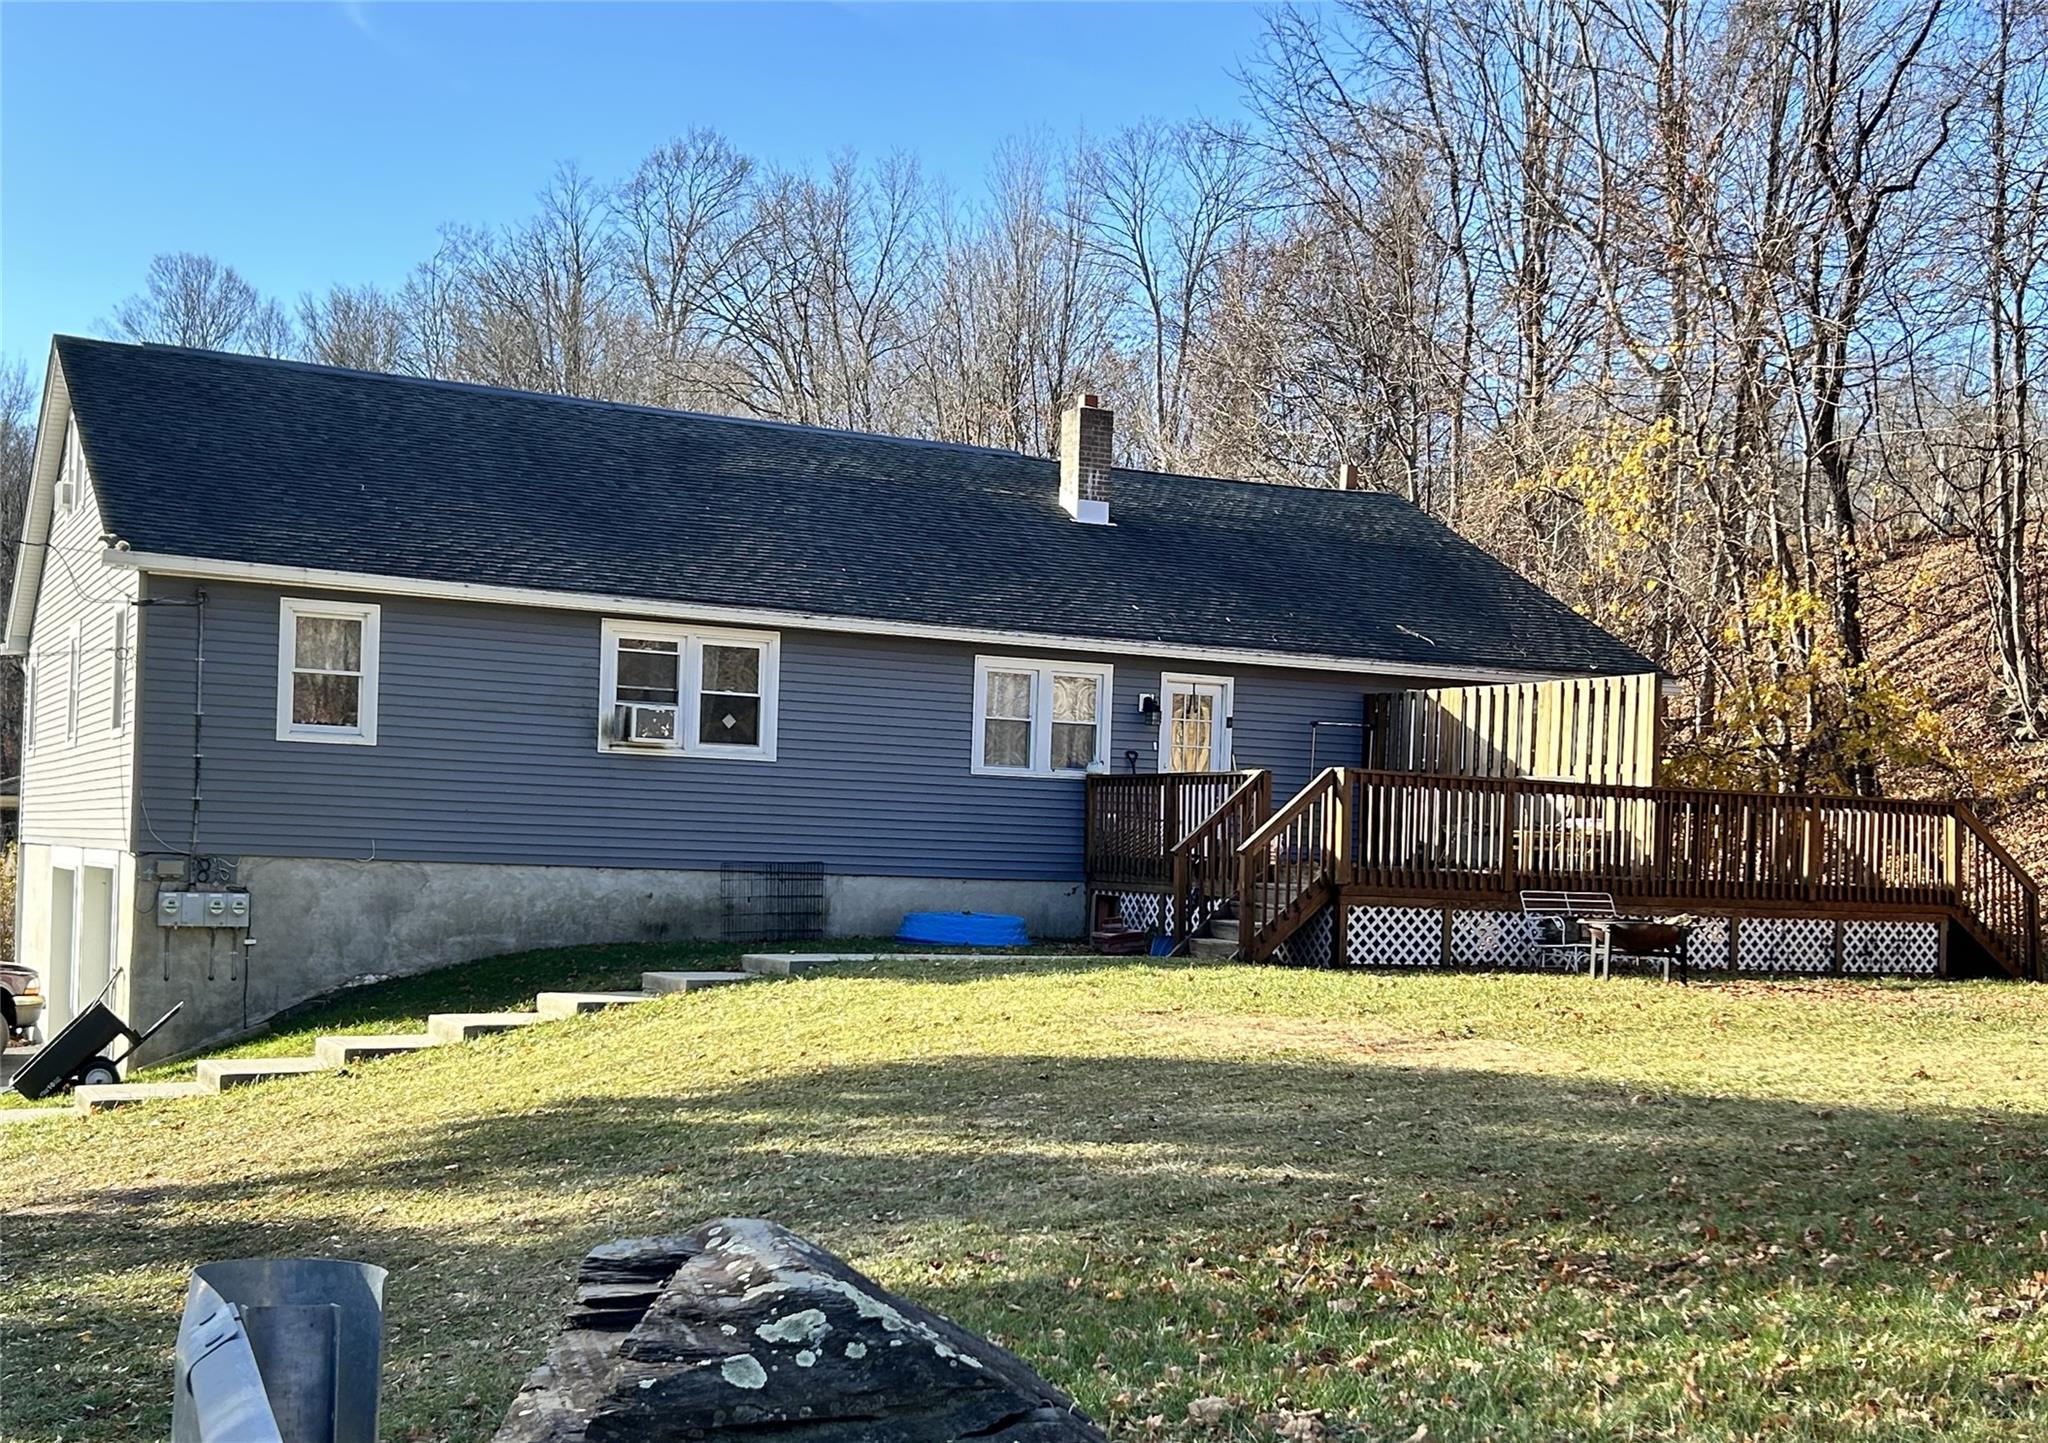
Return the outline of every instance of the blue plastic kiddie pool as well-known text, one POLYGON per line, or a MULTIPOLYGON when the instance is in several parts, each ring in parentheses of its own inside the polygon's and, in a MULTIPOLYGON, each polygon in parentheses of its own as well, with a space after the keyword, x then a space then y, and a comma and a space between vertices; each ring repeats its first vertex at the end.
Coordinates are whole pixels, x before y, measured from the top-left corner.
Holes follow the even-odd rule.
POLYGON ((1018 916, 964 912, 915 912, 905 915, 895 940, 931 944, 994 947, 1019 947, 1028 945, 1029 939, 1024 919, 1018 916))

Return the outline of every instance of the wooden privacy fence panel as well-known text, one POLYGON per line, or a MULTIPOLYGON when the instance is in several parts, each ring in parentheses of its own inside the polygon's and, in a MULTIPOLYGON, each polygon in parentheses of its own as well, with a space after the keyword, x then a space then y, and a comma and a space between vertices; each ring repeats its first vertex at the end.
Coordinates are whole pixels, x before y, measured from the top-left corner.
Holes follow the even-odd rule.
POLYGON ((1642 786, 1654 783, 1658 748, 1659 678, 1650 673, 1500 685, 1439 688, 1368 696, 1364 764, 1373 769, 1474 777, 1523 776, 1642 786))

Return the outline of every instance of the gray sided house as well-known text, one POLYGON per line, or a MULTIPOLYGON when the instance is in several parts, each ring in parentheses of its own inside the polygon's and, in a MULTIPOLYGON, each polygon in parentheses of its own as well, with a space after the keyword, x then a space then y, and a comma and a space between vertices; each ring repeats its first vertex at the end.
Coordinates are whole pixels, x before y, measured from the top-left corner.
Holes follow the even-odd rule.
POLYGON ((1651 664, 1397 498, 1112 469, 1110 413, 1085 403, 1065 417, 1063 459, 593 402, 194 351, 57 339, 5 644, 27 670, 17 943, 45 972, 53 1027, 108 986, 117 1009, 146 1021, 181 999, 174 1049, 236 1032, 297 1001, 355 980, 538 945, 718 934, 725 866, 821 865, 831 934, 887 933, 912 908, 1020 912, 1040 936, 1083 933, 1084 780, 1089 774, 1266 767, 1285 796, 1323 765, 1357 761, 1369 696, 1414 688, 1647 672, 1651 664))

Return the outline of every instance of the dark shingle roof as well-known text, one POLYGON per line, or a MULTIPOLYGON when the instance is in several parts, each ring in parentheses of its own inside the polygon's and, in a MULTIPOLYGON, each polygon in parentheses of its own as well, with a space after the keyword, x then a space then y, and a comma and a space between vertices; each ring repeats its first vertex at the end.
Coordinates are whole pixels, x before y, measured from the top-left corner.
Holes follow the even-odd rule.
POLYGON ((1401 499, 1123 470, 1113 474, 1113 527, 1077 525, 1057 507, 1057 463, 1003 451, 672 412, 218 354, 64 338, 55 345, 108 526, 138 551, 231 561, 1085 638, 1436 664, 1586 671, 1650 670, 1643 658, 1401 499))

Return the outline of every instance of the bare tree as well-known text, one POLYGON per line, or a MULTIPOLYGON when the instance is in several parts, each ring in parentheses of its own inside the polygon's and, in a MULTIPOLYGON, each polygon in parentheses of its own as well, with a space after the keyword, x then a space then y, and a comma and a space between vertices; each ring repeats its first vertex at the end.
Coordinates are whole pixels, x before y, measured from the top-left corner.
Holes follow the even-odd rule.
POLYGON ((231 349, 243 341, 266 307, 255 289, 232 268, 211 257, 188 251, 154 256, 147 269, 143 290, 117 304, 108 327, 123 339, 210 349, 231 349))
POLYGON ((1242 136, 1196 127, 1147 123, 1123 131, 1095 154, 1086 179, 1093 242, 1126 289, 1126 304, 1134 318, 1132 335, 1148 373, 1143 440, 1148 459, 1164 468, 1187 462, 1196 452, 1196 424, 1190 401, 1203 323, 1216 294, 1222 262, 1253 210, 1255 177, 1242 136))
POLYGON ((736 408, 806 423, 865 429, 919 429, 902 411, 910 353, 922 337, 932 249, 930 191, 915 163, 901 157, 868 169, 843 156, 823 180, 791 174, 772 177, 755 191, 748 243, 712 308, 727 344, 732 371, 713 385, 736 408))
POLYGON ((306 357, 322 364, 372 371, 397 371, 405 368, 406 316, 397 301, 371 284, 357 287, 335 285, 319 296, 303 295, 299 303, 299 328, 306 357))
POLYGON ((646 400, 688 406, 704 404, 710 391, 704 376, 720 367, 717 353, 721 338, 716 304, 755 235, 752 203, 753 163, 713 131, 697 130, 649 155, 613 197, 621 259, 645 335, 644 362, 650 369, 646 400))
MULTIPOLYGON (((36 401, 40 388, 25 367, 17 363, 0 370, 0 533, 13 542, 22 535, 29 497, 36 432, 36 401)), ((20 770, 21 711, 23 692, 21 667, 18 662, 0 667, 0 777, 18 777, 20 770)), ((0 569, 0 611, 7 609, 15 568, 0 569)))
POLYGON ((1056 448, 1055 415, 1080 388, 1084 375, 1100 386, 1112 296, 1099 260, 1089 243, 1078 191, 1078 157, 1056 160, 1041 141, 1008 144, 997 156, 986 204, 966 211, 950 210, 939 222, 943 263, 928 299, 929 317, 915 365, 933 436, 1048 455, 1056 448))

